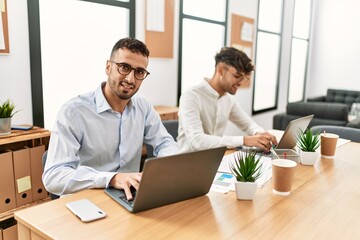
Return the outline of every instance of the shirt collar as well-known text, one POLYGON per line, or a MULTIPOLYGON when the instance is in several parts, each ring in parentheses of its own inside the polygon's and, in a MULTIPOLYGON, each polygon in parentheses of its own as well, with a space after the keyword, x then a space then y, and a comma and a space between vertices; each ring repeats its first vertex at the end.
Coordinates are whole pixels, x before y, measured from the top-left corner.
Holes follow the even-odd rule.
MULTIPOLYGON (((205 89, 210 95, 214 97, 219 98, 221 97, 217 91, 210 85, 209 80, 211 79, 207 78, 204 78, 203 84, 205 88, 205 89)), ((225 96, 227 93, 224 94, 224 95, 225 96)))
MULTIPOLYGON (((95 101, 97 112, 98 113, 99 113, 107 111, 112 111, 112 109, 105 97, 103 91, 103 87, 105 86, 106 82, 102 82, 99 87, 95 90, 95 101)), ((131 98, 130 100, 127 105, 127 106, 129 109, 129 110, 133 107, 133 103, 131 98)))

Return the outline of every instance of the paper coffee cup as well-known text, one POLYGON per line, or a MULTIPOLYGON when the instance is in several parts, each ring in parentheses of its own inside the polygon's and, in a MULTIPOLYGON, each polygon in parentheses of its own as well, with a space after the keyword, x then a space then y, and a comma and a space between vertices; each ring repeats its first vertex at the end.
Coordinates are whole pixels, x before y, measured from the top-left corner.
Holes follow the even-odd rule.
POLYGON ((337 141, 339 137, 338 135, 330 133, 322 133, 321 136, 321 156, 324 158, 334 158, 336 150, 337 141))
POLYGON ((293 178, 294 176, 297 163, 293 161, 284 159, 276 159, 272 160, 272 169, 273 189, 273 193, 276 194, 285 196, 290 194, 292 186, 293 178))

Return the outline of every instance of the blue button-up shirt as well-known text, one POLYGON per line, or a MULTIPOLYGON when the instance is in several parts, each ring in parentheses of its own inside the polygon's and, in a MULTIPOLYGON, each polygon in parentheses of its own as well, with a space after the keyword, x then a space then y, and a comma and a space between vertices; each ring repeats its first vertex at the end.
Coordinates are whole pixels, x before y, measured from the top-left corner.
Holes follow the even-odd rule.
POLYGON ((163 156, 176 154, 179 150, 177 144, 162 124, 159 115, 148 100, 138 94, 132 97, 122 114, 113 110, 105 99, 102 90, 103 83, 94 91, 74 98, 63 105, 59 112, 50 140, 46 164, 43 176, 44 185, 49 192, 59 195, 70 193, 89 188, 107 188, 111 179, 117 172, 139 172, 143 142, 154 146, 154 156, 163 156))

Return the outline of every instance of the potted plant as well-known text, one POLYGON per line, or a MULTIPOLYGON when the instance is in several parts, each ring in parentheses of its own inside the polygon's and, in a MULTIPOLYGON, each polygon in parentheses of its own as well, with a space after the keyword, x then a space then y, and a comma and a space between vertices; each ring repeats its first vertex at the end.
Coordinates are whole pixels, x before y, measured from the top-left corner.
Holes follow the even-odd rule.
POLYGON ((234 156, 234 162, 230 162, 230 169, 233 174, 236 178, 235 187, 237 199, 244 200, 253 200, 258 185, 256 181, 261 175, 261 171, 262 164, 260 160, 261 159, 261 155, 257 157, 255 151, 247 151, 243 152, 239 151, 234 156))
POLYGON ((11 120, 12 116, 17 112, 14 112, 15 106, 9 99, 4 102, 0 104, 0 135, 4 135, 12 133, 11 132, 11 120))
POLYGON ((297 146, 299 147, 300 151, 300 160, 301 164, 306 165, 314 165, 317 159, 319 154, 316 151, 320 145, 320 137, 319 133, 313 133, 310 129, 306 129, 306 131, 305 132, 299 131, 297 142, 297 146))

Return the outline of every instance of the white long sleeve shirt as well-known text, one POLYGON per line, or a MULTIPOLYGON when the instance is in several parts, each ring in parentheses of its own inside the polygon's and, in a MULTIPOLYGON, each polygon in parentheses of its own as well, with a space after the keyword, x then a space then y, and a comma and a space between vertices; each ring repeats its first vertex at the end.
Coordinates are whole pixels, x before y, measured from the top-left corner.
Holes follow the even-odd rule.
POLYGON ((77 97, 64 104, 59 112, 50 140, 46 163, 43 175, 43 181, 46 188, 49 192, 59 195, 66 194, 89 188, 107 188, 111 179, 117 172, 139 172, 143 142, 153 146, 155 156, 164 156, 178 153, 179 149, 177 144, 166 130, 162 123, 159 115, 146 99, 137 94, 132 97, 122 114, 112 110, 103 94, 101 85, 95 91, 77 97))
POLYGON ((179 134, 177 140, 180 147, 180 152, 185 152, 225 146, 231 148, 243 145, 243 136, 224 136, 225 129, 229 120, 242 130, 248 134, 253 135, 258 132, 265 131, 251 119, 242 109, 235 97, 227 93, 221 96, 213 89, 206 79, 205 80, 183 93, 180 99, 179 110, 179 134))

